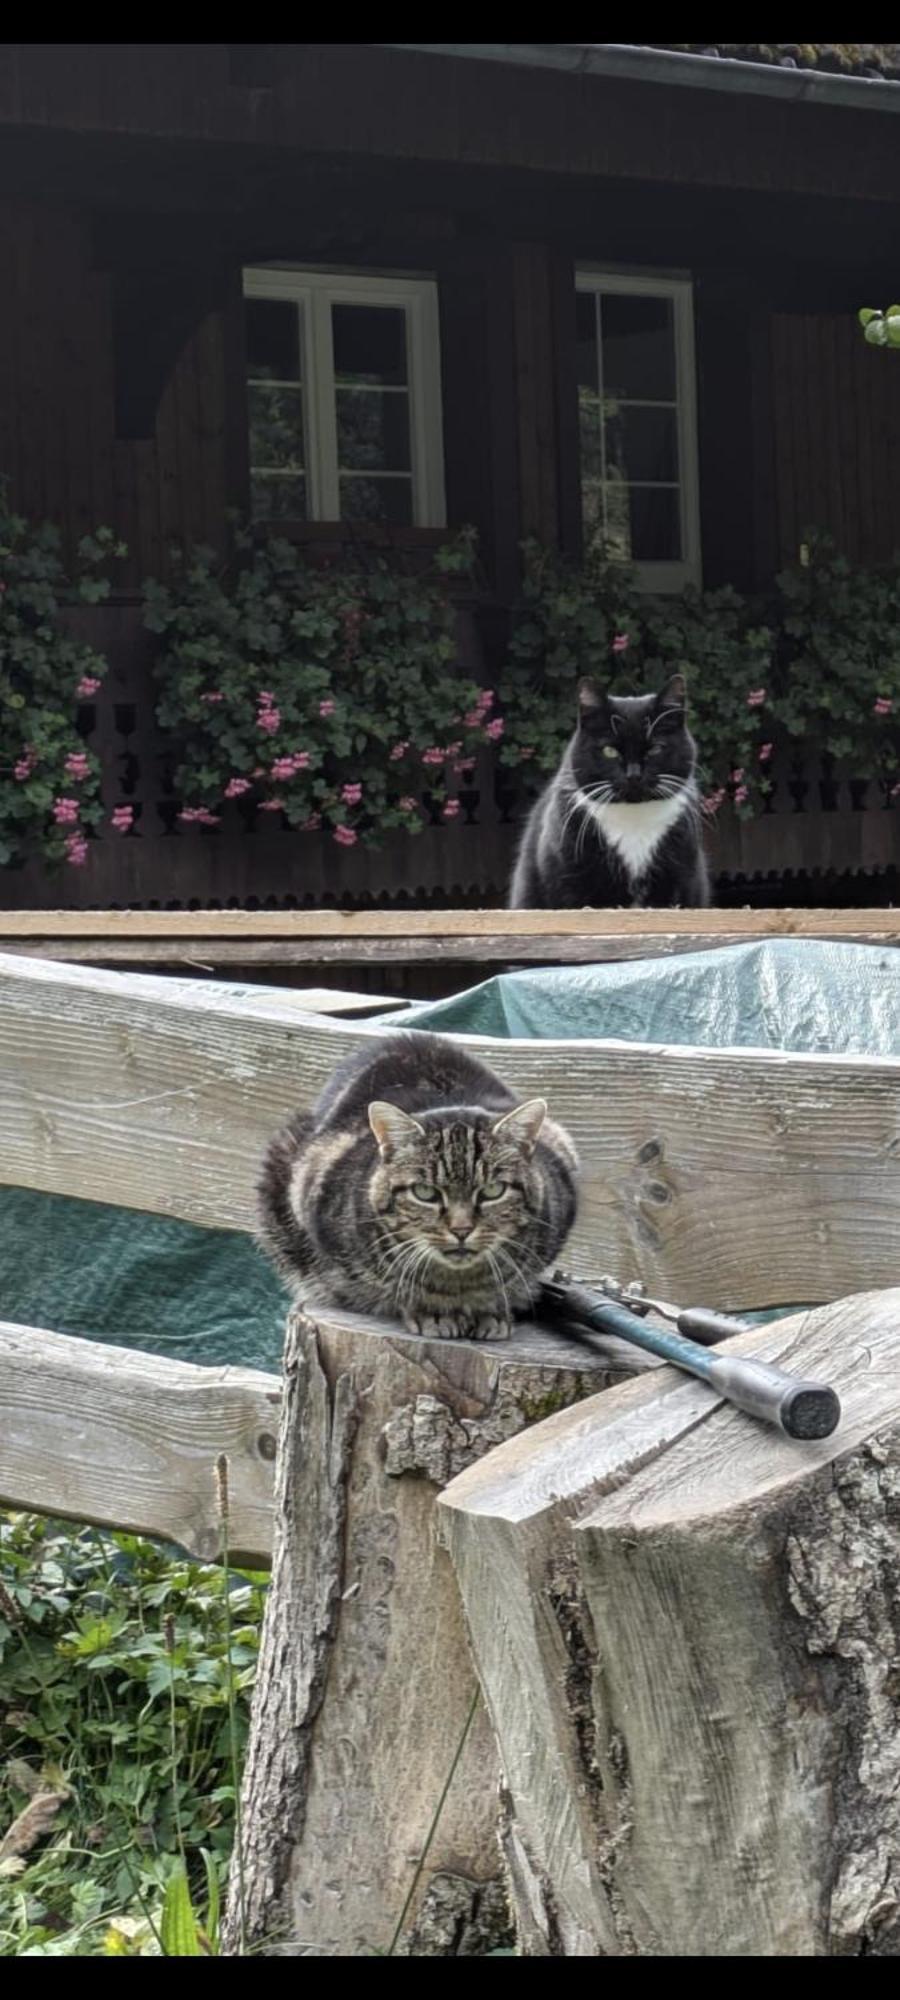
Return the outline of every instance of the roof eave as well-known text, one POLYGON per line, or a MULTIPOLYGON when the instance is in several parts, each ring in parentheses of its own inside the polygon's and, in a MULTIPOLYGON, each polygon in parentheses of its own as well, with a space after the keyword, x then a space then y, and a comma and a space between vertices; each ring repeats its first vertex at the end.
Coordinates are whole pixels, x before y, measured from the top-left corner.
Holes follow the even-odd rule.
POLYGON ((409 52, 483 61, 649 84, 657 84, 762 96, 806 104, 890 112, 900 112, 900 85, 886 80, 843 76, 819 71, 748 62, 732 58, 686 54, 633 45, 605 44, 429 44, 391 43, 378 46, 409 52))

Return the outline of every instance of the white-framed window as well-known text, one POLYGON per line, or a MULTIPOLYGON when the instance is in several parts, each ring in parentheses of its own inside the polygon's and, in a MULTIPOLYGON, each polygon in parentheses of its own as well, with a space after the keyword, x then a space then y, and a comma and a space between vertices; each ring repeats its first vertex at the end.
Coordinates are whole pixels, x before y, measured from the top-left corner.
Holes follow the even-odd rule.
POLYGON ((244 271, 248 410, 252 513, 256 519, 369 522, 398 526, 444 527, 445 516, 437 288, 432 279, 267 266, 244 271))
POLYGON ((666 593, 701 581, 692 287, 689 278, 619 273, 580 268, 576 274, 577 353, 584 546, 603 548, 611 559, 633 562, 647 591, 666 593))

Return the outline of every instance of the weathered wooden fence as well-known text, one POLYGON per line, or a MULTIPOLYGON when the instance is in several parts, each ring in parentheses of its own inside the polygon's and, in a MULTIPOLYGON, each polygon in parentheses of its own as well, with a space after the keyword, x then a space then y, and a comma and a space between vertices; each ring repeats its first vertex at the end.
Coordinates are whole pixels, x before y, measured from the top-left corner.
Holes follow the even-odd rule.
MULTIPOLYGON (((473 1700, 472 1643, 494 1730, 476 1716, 410 1912, 401 1950, 447 1953, 487 1950, 504 1922, 496 1843, 499 1774, 507 1871, 523 1948, 548 1955, 898 1955, 900 1931, 892 1871, 899 1836, 896 1736, 900 1297, 893 1284, 900 1217, 900 1060, 671 1048, 582 1041, 531 1043, 474 1038, 472 1044, 523 1095, 546 1094, 584 1159, 582 1214, 570 1248, 573 1266, 641 1277, 661 1295, 710 1299, 725 1307, 844 1301, 741 1337, 750 1350, 832 1377, 844 1399, 845 1423, 824 1446, 792 1447, 655 1365, 624 1385, 622 1351, 569 1345, 528 1328, 501 1350, 427 1342, 341 1314, 291 1320, 283 1387, 251 1370, 204 1370, 15 1327, 0 1336, 0 1497, 167 1535, 206 1556, 220 1547, 212 1466, 223 1449, 232 1463, 232 1548, 274 1566, 243 1802, 248 1928, 259 1948, 343 1955, 387 1948, 473 1700), (459 1581, 434 1537, 435 1499, 444 1488, 443 1529, 459 1581)), ((288 993, 228 989, 9 955, 0 958, 0 1177, 9 1184, 67 1194, 91 1198, 234 1230, 250 1227, 257 1156, 288 1106, 310 1104, 339 1056, 381 1030, 302 1011, 288 993)))

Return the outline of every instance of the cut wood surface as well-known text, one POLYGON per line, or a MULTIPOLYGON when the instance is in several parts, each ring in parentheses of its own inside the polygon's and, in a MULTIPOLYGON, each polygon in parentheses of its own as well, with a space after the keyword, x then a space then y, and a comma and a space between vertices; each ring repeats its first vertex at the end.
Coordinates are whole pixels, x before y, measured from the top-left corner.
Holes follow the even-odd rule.
MULTIPOLYGON (((882 1057, 806 1055, 742 1049, 666 1048, 596 1041, 514 1041, 469 1036, 463 1039, 524 1096, 544 1095, 576 1140, 584 1167, 580 1218, 565 1255, 568 1266, 585 1274, 612 1268, 624 1281, 640 1275, 660 1295, 736 1308, 821 1300, 894 1279, 900 1214, 900 1062, 882 1057)), ((265 1142, 290 1109, 310 1105, 341 1055, 384 1029, 304 1013, 277 991, 238 990, 6 956, 0 960, 0 1171, 4 1182, 179 1216, 207 1226, 252 1227, 256 1167, 265 1142)))
POLYGON ((473 1649, 498 1740, 507 1802, 504 1841, 522 1945, 530 1956, 900 1956, 900 1898, 895 1871, 900 1834, 900 1766, 896 1674, 900 1632, 896 1579, 900 1557, 900 1289, 845 1299, 727 1343, 834 1385, 844 1406, 841 1426, 829 1440, 801 1446, 719 1402, 708 1389, 666 1370, 554 1415, 461 1472, 442 1494, 437 1512, 462 1592, 473 1649))
POLYGON ((203 1367, 5 1322, 0 1323, 0 1505, 39 1511, 151 1535, 177 1543, 199 1558, 213 1561, 221 1550, 221 1526, 217 1506, 215 1460, 223 1451, 229 1457, 230 1545, 234 1558, 252 1566, 268 1564, 271 1543, 272 1486, 280 1384, 278 1377, 247 1369, 203 1367))

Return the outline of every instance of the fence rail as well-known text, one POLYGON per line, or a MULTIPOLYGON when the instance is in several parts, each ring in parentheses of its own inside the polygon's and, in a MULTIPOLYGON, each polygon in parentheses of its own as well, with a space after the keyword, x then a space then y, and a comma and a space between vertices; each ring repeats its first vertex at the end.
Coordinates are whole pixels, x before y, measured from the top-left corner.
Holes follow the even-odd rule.
POLYGON ((280 1378, 248 1369, 204 1367, 0 1321, 0 1504, 143 1533, 176 1543, 203 1560, 216 1560, 222 1549, 222 1531, 215 1475, 215 1460, 224 1451, 229 1459, 229 1549, 233 1559, 251 1566, 268 1566, 271 1546, 273 1473, 280 1397, 280 1378))

